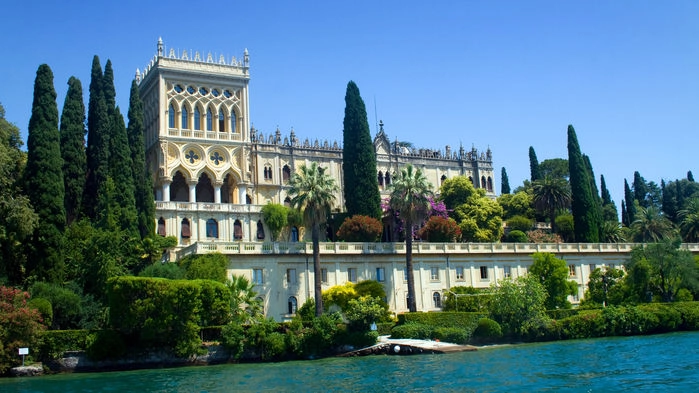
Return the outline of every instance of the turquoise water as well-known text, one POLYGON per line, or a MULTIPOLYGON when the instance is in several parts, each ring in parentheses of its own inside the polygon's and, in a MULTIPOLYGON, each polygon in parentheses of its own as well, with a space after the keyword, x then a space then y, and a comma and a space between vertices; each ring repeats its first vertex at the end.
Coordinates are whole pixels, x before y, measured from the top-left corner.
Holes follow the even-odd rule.
POLYGON ((259 391, 282 392, 314 392, 363 391, 382 392, 405 391, 434 392, 522 392, 545 391, 582 392, 646 391, 659 392, 687 392, 699 390, 699 332, 684 332, 663 335, 599 339, 489 347, 478 351, 443 355, 379 356, 356 358, 339 358, 266 364, 239 364, 102 373, 69 374, 31 378, 0 380, 0 392, 252 392, 259 391))

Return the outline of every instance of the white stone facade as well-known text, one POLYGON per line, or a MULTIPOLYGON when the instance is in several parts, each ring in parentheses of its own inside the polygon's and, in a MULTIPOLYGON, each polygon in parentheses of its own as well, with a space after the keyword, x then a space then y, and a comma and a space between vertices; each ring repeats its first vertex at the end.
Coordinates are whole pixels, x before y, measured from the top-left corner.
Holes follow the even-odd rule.
MULTIPOLYGON (((227 59, 166 49, 159 40, 156 55, 137 79, 144 104, 146 133, 147 161, 154 178, 158 234, 177 236, 179 248, 201 241, 269 241, 269 232, 261 219, 260 208, 268 202, 283 204, 287 201, 288 180, 299 166, 316 162, 335 178, 339 186, 332 212, 341 212, 345 209, 342 191, 342 145, 337 142, 299 139, 293 129, 286 137, 279 130, 266 134, 251 127, 248 86, 250 78, 249 56, 246 49, 241 59, 227 59)), ((490 150, 479 152, 474 148, 467 152, 462 148, 453 150, 447 145, 443 151, 424 149, 407 149, 389 141, 382 125, 374 140, 377 157, 377 176, 383 197, 388 195, 388 186, 397 172, 408 163, 421 168, 436 191, 445 179, 460 175, 469 176, 477 187, 484 188, 489 196, 495 197, 492 157, 490 150)), ((304 237, 303 228, 293 228, 283 233, 284 241, 294 241, 304 237)))

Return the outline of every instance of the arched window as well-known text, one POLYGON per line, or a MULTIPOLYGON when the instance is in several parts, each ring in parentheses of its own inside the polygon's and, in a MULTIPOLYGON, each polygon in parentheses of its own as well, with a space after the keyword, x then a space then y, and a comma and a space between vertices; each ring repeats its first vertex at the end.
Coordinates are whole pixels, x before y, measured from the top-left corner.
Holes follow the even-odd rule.
POLYGON ((199 108, 197 107, 195 107, 194 114, 194 129, 197 130, 201 130, 201 113, 199 108))
POLYGON ((218 131, 223 132, 225 132, 225 117, 224 113, 222 109, 219 109, 218 116, 218 131))
POLYGON ((216 220, 212 218, 207 220, 206 225, 206 236, 209 238, 218 238, 218 224, 216 220))
POLYGON ((180 202, 189 202, 189 189, 185 178, 181 172, 177 171, 174 177, 170 187, 170 200, 180 202))
POLYGON ((181 128, 184 129, 189 129, 188 117, 189 117, 188 111, 185 105, 183 105, 181 109, 181 128))
POLYGON ((441 308, 441 296, 439 292, 434 292, 433 295, 433 303, 435 308, 441 308))
POLYGON ((165 221, 163 217, 160 217, 158 221, 157 234, 161 236, 166 236, 166 225, 165 221))
POLYGON ((273 172, 271 166, 267 164, 264 168, 264 179, 268 181, 272 181, 273 177, 273 172))
POLYGON ((187 238, 187 239, 191 237, 191 232, 189 219, 185 218, 181 221, 181 237, 183 238, 187 238))
POLYGON ((234 239, 237 240, 242 240, 243 236, 242 223, 239 221, 241 220, 235 220, 234 225, 234 239))
POLYGON ((171 103, 168 109, 168 120, 169 128, 175 128, 175 115, 176 115, 174 107, 171 103))
POLYGON ((213 127, 213 116, 212 112, 210 108, 207 108, 206 115, 206 130, 208 131, 212 131, 213 127))
POLYGON ((486 188, 486 180, 485 176, 482 176, 481 179, 481 188, 486 188))
POLYGON ((379 186, 384 186, 384 177, 382 171, 379 171, 378 174, 378 182, 379 186))
POLYGON ((260 240, 264 240, 265 238, 265 234, 264 227, 262 221, 258 221, 257 224, 257 239, 260 240))
POLYGON ((299 240, 299 234, 298 227, 294 226, 291 229, 291 242, 298 242, 299 240))
POLYGON ((292 296, 288 298, 288 314, 295 314, 297 310, 297 301, 296 297, 292 296))
POLYGON ((391 176, 390 172, 387 171, 385 177, 385 185, 387 186, 391 184, 391 176))
POLYGON ((286 183, 290 180, 291 174, 291 170, 289 166, 287 165, 285 165, 282 172, 283 178, 284 183, 286 183))
POLYGON ((493 184, 492 179, 493 178, 489 177, 487 179, 487 190, 490 192, 494 191, 493 190, 493 184))
POLYGON ((205 202, 214 203, 214 191, 212 183, 210 177, 204 172, 199 178, 196 187, 196 202, 205 202))
POLYGON ((291 205, 291 199, 288 195, 284 200, 284 204, 286 207, 290 207, 291 205))
POLYGON ((446 175, 442 175, 441 178, 441 183, 439 184, 443 184, 446 179, 447 179, 446 175))
POLYGON ((230 132, 232 133, 236 133, 237 132, 237 128, 236 125, 237 119, 236 115, 234 111, 231 111, 231 128, 230 132))
POLYGON ((248 194, 247 193, 245 197, 246 200, 246 204, 252 204, 252 199, 250 195, 248 194))

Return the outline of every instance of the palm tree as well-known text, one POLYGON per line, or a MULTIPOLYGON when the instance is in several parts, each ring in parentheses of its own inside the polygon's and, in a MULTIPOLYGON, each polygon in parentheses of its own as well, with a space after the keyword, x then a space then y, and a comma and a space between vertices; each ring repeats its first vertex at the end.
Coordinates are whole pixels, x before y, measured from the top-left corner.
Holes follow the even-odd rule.
POLYGON ((635 219, 631 225, 631 229, 633 233, 634 241, 646 243, 656 243, 664 239, 668 239, 675 235, 675 229, 671 221, 665 217, 659 209, 654 206, 645 207, 639 207, 635 215, 635 219))
POLYGON ((262 304, 254 289, 255 285, 248 279, 244 276, 239 276, 233 275, 227 283, 228 288, 231 293, 231 310, 235 318, 240 320, 243 323, 249 323, 256 317, 262 315, 262 304))
POLYGON ((311 235, 313 247, 314 276, 315 280, 315 298, 316 316, 321 316, 323 311, 320 262, 319 251, 320 225, 325 223, 337 190, 334 178, 325 174, 323 169, 314 161, 310 166, 302 165, 299 172, 294 174, 290 180, 290 188, 288 193, 291 198, 291 206, 303 212, 304 220, 307 226, 311 228, 311 235))
POLYGON ((684 208, 678 212, 678 217, 680 220, 680 229, 684 240, 688 242, 699 242, 699 198, 691 198, 686 203, 684 208))
POLYGON ((550 220, 552 233, 555 233, 555 222, 556 212, 561 209, 567 208, 571 202, 571 192, 570 187, 567 181, 561 178, 556 178, 549 176, 545 176, 544 178, 536 180, 532 183, 533 187, 533 202, 534 206, 540 213, 548 216, 550 220))
POLYGON ((625 241, 624 232, 622 228, 618 222, 610 221, 606 221, 601 224, 600 229, 600 241, 607 243, 620 243, 625 241))
POLYGON ((410 312, 417 312, 412 258, 413 225, 426 215, 430 206, 428 198, 432 195, 431 186, 427 179, 420 169, 416 169, 409 163, 399 174, 391 185, 391 192, 389 202, 390 207, 394 210, 398 212, 405 225, 406 259, 406 264, 408 287, 408 308, 410 312))

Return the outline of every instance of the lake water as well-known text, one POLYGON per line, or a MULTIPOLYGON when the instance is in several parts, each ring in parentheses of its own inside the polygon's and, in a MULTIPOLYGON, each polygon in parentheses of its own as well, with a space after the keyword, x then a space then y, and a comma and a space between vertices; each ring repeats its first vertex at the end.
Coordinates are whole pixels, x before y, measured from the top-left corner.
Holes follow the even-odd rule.
POLYGON ((644 391, 661 392, 687 392, 699 390, 699 332, 684 332, 662 335, 597 339, 487 347, 475 352, 438 355, 394 356, 375 356, 356 358, 334 358, 318 360, 260 364, 236 364, 103 373, 68 374, 34 378, 0 379, 0 392, 245 392, 249 391, 298 392, 370 391, 375 392, 409 391, 430 392, 522 392, 545 391, 582 392, 644 391))

